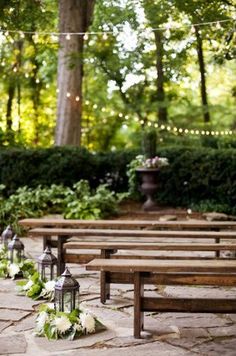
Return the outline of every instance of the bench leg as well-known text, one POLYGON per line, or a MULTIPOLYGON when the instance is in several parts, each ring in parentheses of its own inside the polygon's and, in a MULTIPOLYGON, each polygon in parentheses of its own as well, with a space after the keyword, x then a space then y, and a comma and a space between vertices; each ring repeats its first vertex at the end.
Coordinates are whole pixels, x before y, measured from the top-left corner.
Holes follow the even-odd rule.
POLYGON ((141 299, 144 295, 144 286, 141 281, 141 273, 139 272, 135 272, 134 275, 134 338, 141 338, 141 330, 143 330, 144 326, 144 314, 142 311, 141 299))
MULTIPOLYGON (((216 258, 219 258, 220 256, 220 251, 216 251, 215 254, 216 258)), ((215 238, 215 243, 220 243, 220 238, 215 238)))
MULTIPOLYGON (((107 299, 109 300, 110 298, 110 284, 108 281, 109 276, 109 272, 101 271, 100 276, 100 300, 102 304, 105 304, 107 299)), ((109 250, 101 250, 101 258, 109 259, 111 254, 109 250)))
POLYGON ((47 247, 51 247, 51 237, 47 236, 43 236, 43 252, 47 247))
POLYGON ((65 268, 65 266, 63 254, 63 245, 67 240, 67 236, 58 236, 57 245, 57 256, 58 260, 57 273, 58 276, 62 274, 64 272, 65 268))
POLYGON ((108 275, 109 277, 109 272, 107 272, 101 271, 100 280, 100 288, 101 292, 100 299, 101 303, 104 304, 105 304, 108 298, 109 301, 110 297, 110 283, 107 283, 108 275))

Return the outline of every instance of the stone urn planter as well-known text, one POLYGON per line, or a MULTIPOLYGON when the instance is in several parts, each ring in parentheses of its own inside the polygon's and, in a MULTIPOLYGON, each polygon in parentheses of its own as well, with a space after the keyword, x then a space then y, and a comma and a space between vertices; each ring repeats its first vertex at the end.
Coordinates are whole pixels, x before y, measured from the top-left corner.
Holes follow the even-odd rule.
POLYGON ((139 176, 140 176, 141 180, 141 192, 146 196, 146 200, 142 207, 143 211, 151 211, 156 210, 157 206, 157 205, 154 199, 154 196, 157 190, 158 186, 158 176, 159 168, 137 168, 136 171, 139 176))

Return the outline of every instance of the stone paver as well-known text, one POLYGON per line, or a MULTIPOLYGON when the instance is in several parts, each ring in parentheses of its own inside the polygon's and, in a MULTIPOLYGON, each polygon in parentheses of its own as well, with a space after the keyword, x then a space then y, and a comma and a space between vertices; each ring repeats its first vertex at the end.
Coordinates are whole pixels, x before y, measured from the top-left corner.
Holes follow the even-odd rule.
POLYGON ((5 320, 9 321, 9 320, 13 321, 17 321, 20 320, 30 314, 29 313, 29 312, 24 311, 20 310, 8 309, 0 309, 0 320, 5 320))
POLYGON ((18 353, 18 354, 22 354, 26 352, 27 346, 26 340, 24 335, 22 334, 13 334, 15 335, 0 336, 0 355, 6 355, 18 353))
MULTIPOLYGON (((48 355, 93 356, 120 356, 125 353, 125 356, 195 356, 236 356, 236 315, 174 313, 145 313, 145 329, 142 333, 142 339, 133 339, 133 294, 132 285, 111 285, 111 299, 104 305, 100 304, 99 291, 99 273, 86 271, 83 266, 69 265, 70 270, 80 283, 81 299, 82 305, 96 316, 107 328, 96 334, 84 337, 74 341, 61 340, 55 341, 49 341, 44 338, 34 337, 33 331, 37 308, 39 303, 23 296, 17 296, 15 288, 16 282, 9 279, 0 279, 0 355, 6 355, 19 356, 23 354, 44 356, 48 355)), ((231 298, 235 296, 236 288, 186 287, 163 287, 155 286, 147 286, 145 293, 150 296, 164 295, 173 296, 210 297, 214 296, 221 297, 225 296, 231 298)), ((42 252, 42 241, 35 239, 23 239, 29 256, 38 257, 42 252)))

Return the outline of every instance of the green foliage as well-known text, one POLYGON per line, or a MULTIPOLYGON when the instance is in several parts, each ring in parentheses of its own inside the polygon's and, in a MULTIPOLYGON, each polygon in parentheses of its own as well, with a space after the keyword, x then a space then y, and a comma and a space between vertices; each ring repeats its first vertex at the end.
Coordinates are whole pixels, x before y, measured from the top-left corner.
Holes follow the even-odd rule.
POLYGON ((200 202, 191 205, 190 208, 194 211, 198 211, 203 213, 208 212, 220 212, 228 214, 232 214, 230 213, 236 214, 236 210, 235 208, 231 209, 228 204, 221 204, 214 200, 210 200, 206 199, 207 200, 198 201, 200 202))
POLYGON ((88 181, 80 180, 79 182, 73 185, 73 188, 53 185, 49 187, 44 187, 39 186, 35 188, 22 187, 17 190, 15 194, 11 195, 8 199, 1 199, 0 204, 0 221, 2 226, 9 224, 13 226, 15 231, 18 231, 18 220, 27 217, 39 217, 51 213, 56 213, 64 215, 64 217, 70 219, 74 218, 81 219, 95 219, 104 218, 116 214, 118 210, 118 202, 120 199, 116 196, 114 192, 109 190, 106 184, 100 185, 94 190, 91 189, 88 181))
POLYGON ((20 276, 24 278, 27 278, 32 275, 36 272, 35 265, 36 264, 32 261, 27 259, 22 260, 24 261, 18 262, 10 263, 10 261, 6 259, 2 259, 1 261, 0 259, 0 277, 3 278, 12 277, 10 278, 14 279, 18 276, 20 276))
POLYGON ((42 281, 38 272, 33 271, 31 271, 35 273, 30 273, 27 280, 17 282, 17 291, 19 295, 25 295, 30 298, 34 300, 43 299, 51 301, 54 299, 54 293, 55 281, 48 281, 44 280, 42 281))
POLYGON ((90 189, 88 181, 81 181, 74 185, 74 194, 69 194, 65 200, 66 206, 64 214, 65 218, 72 219, 95 219, 104 218, 110 215, 113 215, 117 213, 117 201, 114 192, 109 191, 106 184, 97 187, 97 188, 94 194, 90 189))

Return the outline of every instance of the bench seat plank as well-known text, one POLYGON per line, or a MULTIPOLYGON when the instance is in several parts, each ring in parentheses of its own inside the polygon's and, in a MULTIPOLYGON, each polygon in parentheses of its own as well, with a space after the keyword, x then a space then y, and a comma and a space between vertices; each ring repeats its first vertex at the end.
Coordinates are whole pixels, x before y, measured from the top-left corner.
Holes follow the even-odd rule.
POLYGON ((236 221, 215 221, 193 220, 182 220, 170 221, 148 220, 88 220, 72 219, 50 218, 27 218, 19 221, 20 225, 28 228, 48 226, 53 227, 71 227, 75 228, 84 227, 120 228, 124 227, 145 228, 162 228, 181 229, 185 228, 189 229, 193 228, 200 229, 223 229, 236 228, 236 221))
POLYGON ((113 249, 122 250, 122 249, 129 250, 148 250, 152 251, 154 250, 177 251, 216 251, 227 250, 236 251, 236 244, 220 243, 214 244, 200 243, 202 244, 194 243, 160 243, 138 242, 102 242, 98 241, 96 242, 84 241, 79 242, 68 242, 63 245, 64 250, 65 249, 102 249, 109 250, 113 249))
POLYGON ((236 231, 221 231, 217 232, 213 231, 173 231, 163 230, 159 231, 151 230, 125 230, 103 229, 89 229, 53 228, 36 228, 29 230, 28 235, 36 237, 47 236, 77 236, 81 237, 85 236, 96 237, 127 237, 152 237, 175 238, 217 238, 221 239, 223 238, 236 239, 236 231))
POLYGON ((219 260, 130 260, 122 259, 118 260, 112 259, 95 259, 86 265, 86 270, 97 270, 111 272, 122 272, 126 273, 135 272, 210 272, 214 273, 221 272, 225 272, 236 273, 236 260, 229 261, 219 260))

